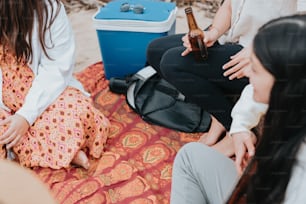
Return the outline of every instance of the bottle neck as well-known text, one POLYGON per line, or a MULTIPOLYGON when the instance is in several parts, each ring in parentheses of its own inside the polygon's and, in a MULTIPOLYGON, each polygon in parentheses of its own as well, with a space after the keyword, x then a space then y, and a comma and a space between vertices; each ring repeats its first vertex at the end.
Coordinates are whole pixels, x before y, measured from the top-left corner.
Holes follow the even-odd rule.
POLYGON ((186 13, 186 14, 188 25, 190 30, 194 29, 198 29, 198 25, 197 24, 194 16, 192 12, 190 12, 186 13))

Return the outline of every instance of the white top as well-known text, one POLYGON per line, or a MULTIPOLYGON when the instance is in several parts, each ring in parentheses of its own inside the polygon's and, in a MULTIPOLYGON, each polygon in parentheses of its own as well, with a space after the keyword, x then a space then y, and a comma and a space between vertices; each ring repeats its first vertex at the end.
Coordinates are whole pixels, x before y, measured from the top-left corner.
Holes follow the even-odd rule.
POLYGON ((249 46, 252 42, 255 35, 260 27, 264 24, 271 20, 282 16, 291 15, 300 11, 306 11, 306 0, 231 0, 232 11, 231 26, 230 30, 227 33, 227 35, 222 36, 219 41, 221 44, 228 42, 234 43, 238 43, 245 47, 249 46))
MULTIPOLYGON (((16 113, 24 117, 31 126, 37 118, 68 86, 76 87, 85 94, 89 95, 83 88, 80 82, 78 81, 72 76, 74 67, 75 53, 75 43, 72 29, 64 8, 64 6, 61 2, 61 8, 59 13, 54 22, 50 28, 50 33, 48 30, 45 37, 47 46, 46 50, 51 60, 45 55, 40 45, 39 40, 37 20, 35 21, 33 30, 32 43, 33 54, 32 57, 32 63, 28 64, 33 71, 35 77, 27 95, 24 104, 16 113)), ((10 110, 4 106, 2 99, 2 73, 0 68, 0 107, 6 110, 10 110)), ((55 10, 56 11, 58 7, 54 1, 55 10)), ((49 11, 51 8, 49 5, 49 11)))
POLYGON ((230 129, 230 135, 240 132, 250 132, 250 130, 256 126, 259 122, 261 117, 265 114, 268 108, 268 104, 261 103, 257 102, 253 99, 253 86, 249 83, 243 90, 239 99, 236 103, 232 110, 231 114, 232 118, 232 121, 230 129))
POLYGON ((284 204, 305 204, 306 202, 306 195, 305 191, 306 187, 306 144, 304 141, 301 145, 301 146, 297 155, 297 162, 293 168, 292 176, 291 177, 289 181, 285 195, 285 197, 284 204))

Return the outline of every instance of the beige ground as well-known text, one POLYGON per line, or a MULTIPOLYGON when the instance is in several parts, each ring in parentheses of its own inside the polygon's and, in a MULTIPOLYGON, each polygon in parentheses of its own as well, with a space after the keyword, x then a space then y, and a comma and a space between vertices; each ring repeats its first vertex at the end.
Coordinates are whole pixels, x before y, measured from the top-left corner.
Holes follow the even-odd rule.
MULTIPOLYGON (((102 60, 99 47, 98 40, 95 29, 93 25, 92 18, 97 10, 81 10, 79 11, 70 13, 69 16, 75 34, 77 51, 75 71, 79 71, 92 64, 102 60)), ((176 33, 183 33, 187 32, 188 28, 186 20, 184 11, 184 7, 179 8, 177 13, 176 28, 176 33)), ((204 11, 197 7, 193 7, 193 12, 194 10, 196 20, 198 21, 198 25, 203 29, 211 23, 211 19, 206 17, 204 11)))

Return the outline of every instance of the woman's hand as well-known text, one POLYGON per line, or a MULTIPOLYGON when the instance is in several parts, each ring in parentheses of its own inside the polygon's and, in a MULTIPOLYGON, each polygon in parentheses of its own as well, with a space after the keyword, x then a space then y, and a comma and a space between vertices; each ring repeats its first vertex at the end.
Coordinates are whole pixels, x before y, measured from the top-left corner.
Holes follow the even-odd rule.
POLYGON ((245 71, 248 66, 250 66, 251 62, 250 63, 251 52, 252 52, 250 47, 248 48, 244 48, 239 52, 231 57, 229 62, 223 65, 223 69, 227 71, 224 72, 224 76, 229 77, 230 80, 232 80, 236 78, 238 79, 244 77, 245 75, 244 71, 245 71))
MULTIPOLYGON (((217 40, 219 36, 219 32, 214 28, 211 29, 211 30, 203 32, 204 34, 204 42, 207 47, 211 47, 217 40)), ((181 56, 185 56, 189 54, 192 50, 188 35, 188 33, 182 37, 183 45, 186 49, 182 52, 181 56)))
POLYGON ((188 33, 186 34, 182 37, 183 45, 186 49, 181 53, 181 56, 185 56, 189 54, 192 50, 188 35, 188 33))
POLYGON ((255 153, 255 145, 257 140, 255 135, 251 132, 238 132, 240 133, 235 133, 231 135, 233 139, 234 147, 235 151, 235 155, 236 159, 235 160, 236 168, 240 176, 247 165, 251 157, 253 157, 255 153))
POLYGON ((7 130, 6 131, 3 135, 0 136, 0 143, 1 145, 6 144, 6 147, 9 149, 16 145, 19 141, 26 133, 30 126, 25 118, 17 114, 10 116, 0 122, 0 126, 8 126, 7 130))

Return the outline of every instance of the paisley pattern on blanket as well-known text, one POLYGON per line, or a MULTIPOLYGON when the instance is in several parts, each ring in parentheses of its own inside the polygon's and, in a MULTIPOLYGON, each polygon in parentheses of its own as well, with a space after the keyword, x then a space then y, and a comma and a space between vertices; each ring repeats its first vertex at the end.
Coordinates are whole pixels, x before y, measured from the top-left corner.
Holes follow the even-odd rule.
POLYGON ((54 170, 47 168, 35 168, 34 171, 49 187, 52 193, 60 204, 66 204, 82 203, 91 204, 109 204, 113 203, 120 204, 125 204, 129 203, 136 204, 165 204, 169 203, 171 187, 171 178, 172 164, 175 156, 179 148, 184 144, 188 142, 197 140, 201 134, 188 134, 149 124, 144 121, 128 107, 125 101, 125 96, 116 94, 109 91, 108 86, 108 80, 104 78, 103 64, 99 62, 88 67, 83 71, 75 75, 92 95, 97 107, 111 121, 111 133, 106 143, 104 152, 100 159, 90 160, 91 168, 87 171, 81 168, 74 167, 67 169, 54 170))

